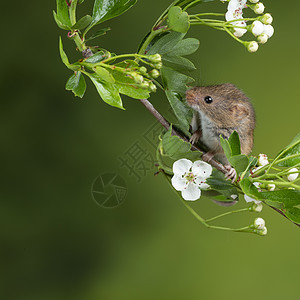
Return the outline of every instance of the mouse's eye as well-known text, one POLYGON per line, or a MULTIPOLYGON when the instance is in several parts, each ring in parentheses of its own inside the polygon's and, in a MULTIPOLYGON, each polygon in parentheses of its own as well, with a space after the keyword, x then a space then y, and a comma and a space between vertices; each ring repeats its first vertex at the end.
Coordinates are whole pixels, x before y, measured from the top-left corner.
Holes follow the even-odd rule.
POLYGON ((207 104, 209 104, 213 102, 213 100, 211 96, 206 96, 204 99, 207 104))

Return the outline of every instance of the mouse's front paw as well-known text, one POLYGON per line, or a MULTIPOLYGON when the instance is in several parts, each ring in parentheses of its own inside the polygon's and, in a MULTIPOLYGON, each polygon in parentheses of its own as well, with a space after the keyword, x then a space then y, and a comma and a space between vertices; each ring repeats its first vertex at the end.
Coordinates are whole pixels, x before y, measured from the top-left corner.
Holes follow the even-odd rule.
POLYGON ((233 184, 235 182, 237 177, 237 173, 235 169, 230 165, 224 165, 225 169, 228 171, 225 175, 226 179, 228 179, 232 181, 233 184))
POLYGON ((195 144, 198 142, 202 135, 202 130, 198 130, 196 131, 195 131, 189 141, 191 143, 194 145, 195 144))

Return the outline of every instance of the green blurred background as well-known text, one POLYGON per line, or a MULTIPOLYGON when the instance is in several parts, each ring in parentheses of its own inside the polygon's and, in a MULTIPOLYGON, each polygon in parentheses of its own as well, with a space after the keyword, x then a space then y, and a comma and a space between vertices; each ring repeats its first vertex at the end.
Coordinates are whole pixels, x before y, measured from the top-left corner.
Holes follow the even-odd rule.
MULTIPOLYGON (((76 59, 73 42, 67 40, 65 32, 57 28, 52 17, 55 1, 18 1, 13 5, 6 0, 2 5, 2 23, 6 32, 2 37, 1 90, 1 173, 0 246, 1 268, 0 299, 44 300, 53 299, 83 299, 87 300, 102 299, 279 299, 283 298, 292 299, 299 295, 298 281, 300 229, 270 209, 265 208, 261 215, 266 221, 269 233, 267 237, 207 230, 193 218, 161 176, 154 177, 151 169, 139 184, 126 168, 121 168, 119 159, 137 140, 146 147, 144 135, 154 123, 154 119, 137 101, 124 97, 125 112, 102 103, 90 81, 84 99, 74 98, 73 94, 64 90, 64 85, 71 72, 61 63, 58 51, 58 36, 62 35, 66 51, 72 59, 76 59), (125 179, 128 190, 126 201, 116 209, 103 209, 91 198, 91 184, 98 174, 115 171, 125 179)), ((298 1, 277 1, 265 0, 266 10, 274 16, 275 36, 255 54, 250 54, 240 45, 224 33, 207 28, 193 28, 188 35, 200 38, 201 46, 197 53, 191 57, 198 69, 192 74, 199 84, 232 82, 241 88, 252 98, 257 114, 254 154, 262 152, 272 157, 299 132, 299 97, 300 43, 298 29, 300 5, 298 1)), ((117 53, 135 52, 139 42, 170 1, 140 0, 132 9, 120 17, 106 23, 114 29, 99 42, 100 46, 117 53)), ((205 218, 227 210, 202 197, 194 206, 205 218)), ((232 217, 218 224, 233 226, 243 226, 251 223, 255 217, 252 213, 232 217)), ((167 111, 166 99, 161 92, 150 99, 161 112, 167 111)), ((198 8, 204 11, 224 11, 224 4, 217 1, 198 8)), ((85 0, 80 15, 91 11, 92 1, 85 0)), ((236 208, 244 207, 244 203, 239 203, 236 208)))

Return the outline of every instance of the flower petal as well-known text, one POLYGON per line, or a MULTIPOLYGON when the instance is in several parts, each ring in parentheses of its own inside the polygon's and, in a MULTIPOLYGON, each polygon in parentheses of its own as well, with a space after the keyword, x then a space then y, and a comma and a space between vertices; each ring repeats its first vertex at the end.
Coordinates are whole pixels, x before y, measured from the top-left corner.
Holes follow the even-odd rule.
POLYGON ((205 178, 197 177, 195 180, 195 182, 198 186, 200 189, 206 190, 210 188, 210 186, 205 182, 206 180, 205 178))
POLYGON ((182 177, 182 176, 176 174, 172 177, 171 182, 174 188, 178 191, 182 191, 187 185, 187 181, 183 178, 182 177))
POLYGON ((201 195, 201 191, 196 184, 192 183, 188 183, 187 187, 182 191, 182 196, 184 200, 190 201, 194 201, 199 199, 201 195))
POLYGON ((173 165, 173 173, 176 175, 184 175, 187 171, 188 173, 193 164, 190 160, 186 159, 180 159, 176 161, 175 161, 173 165))
POLYGON ((200 177, 204 179, 208 178, 211 174, 212 173, 212 169, 211 165, 207 163, 200 160, 196 161, 195 161, 192 167, 192 172, 195 176, 200 177))
POLYGON ((250 197, 251 196, 249 196, 245 194, 244 193, 244 198, 247 203, 253 202, 257 204, 261 203, 261 201, 255 199, 250 197))

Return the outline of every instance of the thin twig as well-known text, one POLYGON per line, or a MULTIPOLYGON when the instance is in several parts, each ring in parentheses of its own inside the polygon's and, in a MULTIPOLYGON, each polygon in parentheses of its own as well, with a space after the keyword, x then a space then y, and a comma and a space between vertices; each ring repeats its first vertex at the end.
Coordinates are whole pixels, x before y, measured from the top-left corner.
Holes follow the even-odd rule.
MULTIPOLYGON (((140 99, 140 101, 148 110, 161 124, 166 130, 169 130, 170 126, 170 124, 154 107, 147 99, 140 99)), ((212 158, 210 161, 206 161, 206 160, 202 158, 203 160, 207 162, 220 171, 225 174, 228 172, 222 164, 212 158)), ((189 141, 185 136, 183 136, 179 133, 172 127, 172 135, 174 135, 178 137, 186 142, 190 142, 189 141)), ((199 151, 203 153, 202 155, 206 153, 203 150, 198 147, 194 145, 192 145, 192 150, 199 151)))

